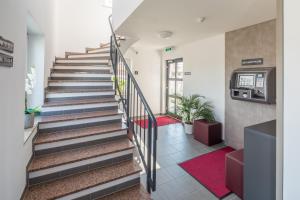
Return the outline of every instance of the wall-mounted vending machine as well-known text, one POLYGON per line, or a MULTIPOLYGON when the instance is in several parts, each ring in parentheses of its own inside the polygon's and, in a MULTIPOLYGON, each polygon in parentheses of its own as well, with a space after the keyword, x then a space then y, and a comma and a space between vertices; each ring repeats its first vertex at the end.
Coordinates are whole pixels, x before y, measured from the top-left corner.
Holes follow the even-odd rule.
POLYGON ((249 101, 261 103, 274 104, 276 103, 276 69, 274 66, 269 68, 242 68, 235 70, 232 74, 230 82, 230 90, 232 99, 245 101, 249 101))

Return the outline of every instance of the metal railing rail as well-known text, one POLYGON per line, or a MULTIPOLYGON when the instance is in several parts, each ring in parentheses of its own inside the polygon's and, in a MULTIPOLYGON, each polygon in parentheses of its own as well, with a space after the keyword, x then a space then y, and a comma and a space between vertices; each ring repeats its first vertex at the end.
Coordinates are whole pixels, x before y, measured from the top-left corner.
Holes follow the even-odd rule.
POLYGON ((115 34, 112 24, 112 16, 109 17, 109 22, 111 30, 110 53, 111 61, 114 73, 114 82, 116 95, 119 96, 121 104, 122 110, 125 114, 125 117, 128 129, 128 134, 133 136, 133 140, 137 148, 143 165, 145 169, 147 185, 147 190, 149 193, 156 190, 156 163, 157 141, 157 124, 156 119, 149 106, 140 88, 131 71, 131 70, 119 48, 119 42, 115 34))

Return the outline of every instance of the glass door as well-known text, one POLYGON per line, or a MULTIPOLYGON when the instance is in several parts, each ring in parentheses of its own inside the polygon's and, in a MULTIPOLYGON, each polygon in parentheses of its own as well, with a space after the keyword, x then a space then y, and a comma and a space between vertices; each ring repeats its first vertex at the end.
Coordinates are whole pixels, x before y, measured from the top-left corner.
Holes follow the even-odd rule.
POLYGON ((166 112, 170 114, 177 114, 177 110, 176 109, 178 101, 178 96, 182 96, 183 94, 183 60, 181 57, 180 59, 168 60, 167 61, 167 74, 166 81, 167 79, 166 88, 166 112))

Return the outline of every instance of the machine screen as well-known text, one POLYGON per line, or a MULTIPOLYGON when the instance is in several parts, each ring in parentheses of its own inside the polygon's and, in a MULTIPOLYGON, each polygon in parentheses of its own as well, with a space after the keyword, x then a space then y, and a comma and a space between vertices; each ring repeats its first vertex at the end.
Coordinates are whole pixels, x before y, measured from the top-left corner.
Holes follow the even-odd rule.
POLYGON ((242 75, 240 73, 238 81, 238 86, 241 87, 254 87, 255 85, 255 75, 251 74, 248 74, 242 75))

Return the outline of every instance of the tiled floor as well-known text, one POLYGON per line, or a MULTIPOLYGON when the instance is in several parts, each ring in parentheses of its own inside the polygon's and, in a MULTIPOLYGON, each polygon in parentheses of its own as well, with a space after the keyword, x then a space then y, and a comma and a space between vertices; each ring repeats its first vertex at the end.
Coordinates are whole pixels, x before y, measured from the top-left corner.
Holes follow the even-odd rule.
MULTIPOLYGON (((157 152, 158 156, 157 161, 158 166, 157 177, 157 191, 152 194, 152 199, 157 200, 217 200, 217 198, 197 181, 176 164, 192 158, 215 150, 225 146, 222 144, 211 147, 208 147, 194 140, 191 135, 185 134, 181 124, 172 124, 174 125, 163 126, 158 128, 158 143, 157 152)), ((232 194, 222 200, 241 200, 236 195, 232 194)), ((145 183, 145 175, 142 175, 142 182, 145 183)))

